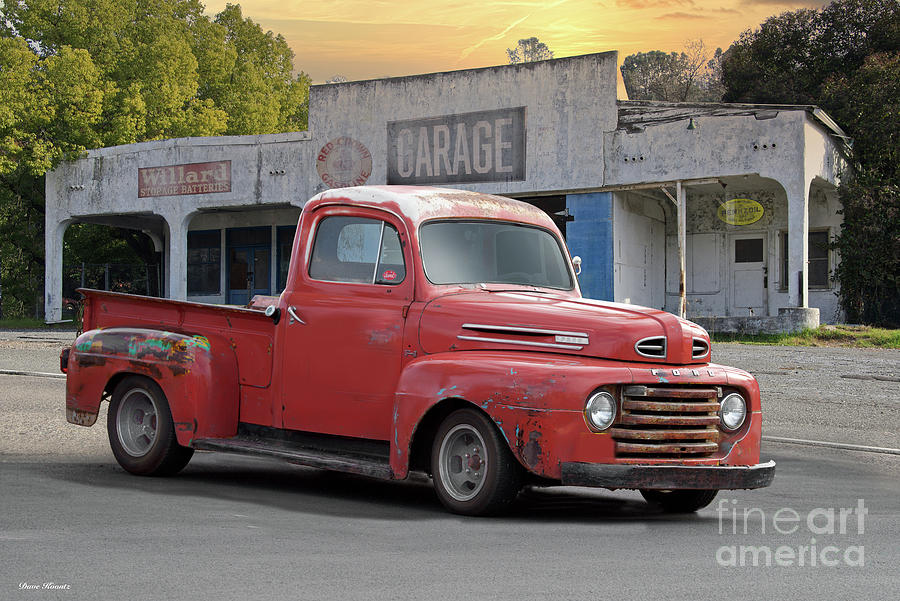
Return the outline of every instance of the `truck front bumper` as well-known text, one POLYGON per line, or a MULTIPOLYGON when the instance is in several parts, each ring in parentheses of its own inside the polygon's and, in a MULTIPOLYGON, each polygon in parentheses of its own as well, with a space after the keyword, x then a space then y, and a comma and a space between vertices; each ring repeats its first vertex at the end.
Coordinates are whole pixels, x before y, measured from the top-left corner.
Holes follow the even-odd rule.
POLYGON ((605 464, 598 464, 578 462, 565 462, 561 464, 561 479, 563 485, 596 487, 614 489, 647 489, 664 490, 687 489, 753 489, 768 486, 773 480, 775 472, 775 461, 749 466, 712 466, 605 464))

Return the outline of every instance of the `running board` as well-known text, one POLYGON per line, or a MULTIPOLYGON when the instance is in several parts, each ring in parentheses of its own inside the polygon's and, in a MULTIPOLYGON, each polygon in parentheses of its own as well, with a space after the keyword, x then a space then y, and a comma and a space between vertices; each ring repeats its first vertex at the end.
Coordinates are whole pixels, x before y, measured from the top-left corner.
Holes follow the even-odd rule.
POLYGON ((393 479, 393 474, 387 458, 373 457, 332 449, 325 450, 318 448, 296 445, 284 440, 262 440, 258 437, 239 436, 232 438, 210 438, 193 440, 190 446, 198 450, 224 452, 281 459, 293 464, 328 470, 344 472, 382 479, 393 479))

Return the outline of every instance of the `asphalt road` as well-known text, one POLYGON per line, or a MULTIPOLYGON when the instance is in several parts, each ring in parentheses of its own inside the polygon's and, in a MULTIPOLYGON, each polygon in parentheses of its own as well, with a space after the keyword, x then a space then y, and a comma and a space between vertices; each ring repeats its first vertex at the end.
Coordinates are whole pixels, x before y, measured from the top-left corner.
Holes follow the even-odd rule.
MULTIPOLYGON (((366 599, 642 599, 896 599, 896 570, 900 557, 900 460, 899 456, 764 443, 763 456, 779 463, 774 485, 764 490, 724 492, 709 508, 689 516, 667 516, 647 506, 637 493, 567 488, 526 490, 507 517, 484 519, 463 518, 445 513, 425 479, 394 484, 243 457, 198 453, 182 474, 165 480, 127 475, 114 462, 105 437, 105 416, 91 429, 65 424, 63 380, 0 374, 0 599, 366 599), (69 588, 43 589, 44 582, 69 588)), ((0 369, 55 370, 56 342, 29 341, 12 350, 0 334, 0 369)), ((799 368, 788 376, 774 375, 786 407, 775 423, 789 428, 789 406, 821 384, 818 370, 799 368)), ((795 364, 839 372, 833 360, 798 353, 795 364)), ((860 386, 861 405, 881 399, 881 387, 860 386)), ((862 431, 885 418, 866 412, 859 420, 862 431)), ((883 447, 897 438, 896 421, 887 422, 883 447)), ((871 368, 889 376, 899 354, 886 353, 889 365, 871 368)), ((793 434, 808 438, 807 415, 796 422, 793 434)), ((837 424, 825 418, 812 426, 837 434, 837 424)), ((852 354, 856 372, 874 361, 852 354)))

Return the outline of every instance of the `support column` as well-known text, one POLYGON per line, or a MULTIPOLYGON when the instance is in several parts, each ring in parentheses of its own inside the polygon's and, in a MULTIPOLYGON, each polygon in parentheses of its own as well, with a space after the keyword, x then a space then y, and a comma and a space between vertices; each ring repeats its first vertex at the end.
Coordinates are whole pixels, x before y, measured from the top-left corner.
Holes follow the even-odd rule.
POLYGON ((165 297, 177 300, 187 300, 187 236, 189 217, 173 216, 166 216, 166 222, 168 227, 165 259, 166 271, 165 297))
POLYGON ((808 307, 808 211, 809 189, 805 182, 800 181, 791 186, 785 186, 788 204, 788 271, 787 276, 789 303, 790 307, 808 307))
POLYGON ((677 229, 679 264, 679 316, 685 319, 686 313, 686 261, 685 257, 686 253, 686 196, 684 188, 680 180, 676 184, 677 216, 677 229))
POLYGON ((578 279, 583 296, 594 299, 614 301, 614 246, 612 209, 613 195, 607 191, 602 193, 571 194, 566 196, 566 205, 575 220, 567 225, 567 244, 572 255, 583 258, 582 272, 578 279))
POLYGON ((63 267, 63 245, 65 231, 72 220, 68 219, 58 222, 49 222, 53 218, 48 214, 45 226, 45 294, 44 304, 45 310, 45 322, 50 323, 62 321, 62 307, 63 289, 62 285, 63 267))
POLYGON ((674 198, 665 187, 660 188, 663 193, 676 205, 676 234, 678 259, 679 303, 678 315, 684 319, 686 316, 686 193, 683 185, 681 181, 676 181, 676 194, 674 198))

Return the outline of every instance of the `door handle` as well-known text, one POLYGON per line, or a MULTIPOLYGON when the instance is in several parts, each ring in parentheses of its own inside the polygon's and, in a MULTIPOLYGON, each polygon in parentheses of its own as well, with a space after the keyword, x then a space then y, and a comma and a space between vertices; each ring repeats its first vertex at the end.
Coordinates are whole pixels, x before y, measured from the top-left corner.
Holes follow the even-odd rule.
POLYGON ((288 306, 287 310, 289 315, 291 319, 292 324, 294 320, 306 326, 306 322, 301 319, 296 312, 295 308, 292 306, 288 306))

